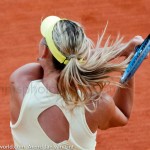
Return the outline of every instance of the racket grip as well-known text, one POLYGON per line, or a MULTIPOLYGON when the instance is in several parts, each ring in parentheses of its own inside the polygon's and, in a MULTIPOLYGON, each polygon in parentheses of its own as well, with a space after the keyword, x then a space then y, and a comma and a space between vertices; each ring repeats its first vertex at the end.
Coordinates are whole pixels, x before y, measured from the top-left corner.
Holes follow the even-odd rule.
POLYGON ((142 63, 143 61, 146 57, 150 51, 150 41, 148 45, 142 53, 139 59, 138 60, 137 64, 135 66, 131 72, 128 77, 128 80, 133 76, 136 71, 142 63))
POLYGON ((141 49, 140 49, 136 51, 128 66, 124 73, 123 72, 123 76, 121 78, 121 83, 127 82, 126 81, 127 79, 130 73, 130 72, 132 69, 135 63, 140 55, 142 51, 141 49))

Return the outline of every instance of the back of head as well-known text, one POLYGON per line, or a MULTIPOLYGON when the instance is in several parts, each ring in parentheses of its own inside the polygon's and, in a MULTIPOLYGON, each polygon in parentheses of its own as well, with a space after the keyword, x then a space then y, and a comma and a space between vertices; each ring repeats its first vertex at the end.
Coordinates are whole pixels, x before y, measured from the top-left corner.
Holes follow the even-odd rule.
POLYGON ((81 59, 86 56, 88 52, 87 50, 89 47, 89 42, 81 26, 78 24, 72 21, 68 20, 60 20, 55 26, 53 32, 53 39, 56 46, 67 58, 69 60, 74 57, 78 58, 76 59, 81 59))

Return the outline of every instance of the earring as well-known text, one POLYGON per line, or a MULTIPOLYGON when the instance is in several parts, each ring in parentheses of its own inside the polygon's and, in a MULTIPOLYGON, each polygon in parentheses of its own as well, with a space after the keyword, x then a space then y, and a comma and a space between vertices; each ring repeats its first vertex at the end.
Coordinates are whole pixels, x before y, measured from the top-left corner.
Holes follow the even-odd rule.
POLYGON ((41 58, 37 58, 37 61, 39 61, 43 58, 39 57, 41 58))

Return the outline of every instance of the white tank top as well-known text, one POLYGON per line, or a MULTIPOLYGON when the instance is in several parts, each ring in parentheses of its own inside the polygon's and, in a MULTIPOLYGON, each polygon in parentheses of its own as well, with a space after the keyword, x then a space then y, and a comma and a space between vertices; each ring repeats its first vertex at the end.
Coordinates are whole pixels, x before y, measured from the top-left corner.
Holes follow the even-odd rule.
POLYGON ((71 113, 66 107, 65 103, 62 98, 59 94, 54 94, 49 91, 48 90, 41 81, 42 80, 33 80, 35 81, 31 81, 28 88, 24 98, 22 104, 18 120, 15 124, 10 123, 11 131, 14 142, 14 143, 16 150, 29 150, 27 149, 34 150, 60 150, 58 149, 65 150, 95 150, 96 142, 96 136, 97 132, 93 133, 92 133, 87 124, 85 116, 85 111, 84 107, 77 107, 74 109, 74 113, 71 113), (66 118, 69 124, 69 139, 64 141, 60 143, 59 144, 52 141, 46 134, 41 127, 38 121, 38 118, 41 113, 48 108, 55 105, 58 106, 62 111, 66 118))

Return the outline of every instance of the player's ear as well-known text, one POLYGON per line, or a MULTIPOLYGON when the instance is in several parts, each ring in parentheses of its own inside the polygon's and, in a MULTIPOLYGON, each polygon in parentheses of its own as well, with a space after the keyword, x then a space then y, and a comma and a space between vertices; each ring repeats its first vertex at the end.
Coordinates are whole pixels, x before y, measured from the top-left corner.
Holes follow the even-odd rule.
POLYGON ((48 50, 47 45, 46 47, 44 44, 42 53, 41 58, 47 58, 49 55, 49 48, 48 50))

